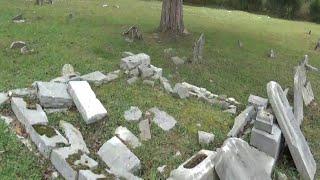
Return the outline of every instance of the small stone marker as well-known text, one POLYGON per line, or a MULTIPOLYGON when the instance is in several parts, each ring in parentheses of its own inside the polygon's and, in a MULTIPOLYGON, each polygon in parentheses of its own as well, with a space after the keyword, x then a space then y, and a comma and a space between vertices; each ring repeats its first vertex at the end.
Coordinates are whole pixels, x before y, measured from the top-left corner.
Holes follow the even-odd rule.
POLYGON ((198 140, 200 144, 205 144, 207 145, 213 142, 214 140, 214 136, 215 138, 214 134, 205 132, 203 131, 198 131, 198 140))
POLYGON ((70 64, 66 64, 62 67, 61 74, 63 76, 74 76, 76 74, 72 65, 70 64))
POLYGON ((175 124, 177 123, 175 119, 171 116, 165 112, 164 111, 160 111, 157 107, 155 107, 148 110, 154 114, 153 122, 155 122, 159 127, 165 131, 168 131, 174 128, 175 124))
POLYGON ((150 124, 149 120, 148 119, 144 119, 146 120, 143 120, 139 122, 140 138, 142 141, 146 141, 151 139, 150 124))
POLYGON ((268 104, 268 99, 257 96, 250 94, 249 99, 248 97, 248 101, 249 105, 253 105, 257 110, 259 107, 266 108, 268 104))
POLYGON ((126 144, 133 148, 133 149, 138 147, 142 145, 141 144, 137 137, 130 131, 125 127, 119 126, 121 127, 118 127, 115 131, 115 135, 126 144))
POLYGON ((203 54, 205 42, 205 37, 203 33, 202 33, 199 38, 194 44, 193 49, 193 55, 192 62, 195 63, 200 63, 203 59, 203 54))
POLYGON ((131 106, 129 110, 125 111, 124 116, 124 118, 128 121, 138 121, 140 120, 142 116, 142 112, 141 111, 138 107, 134 106, 131 106))

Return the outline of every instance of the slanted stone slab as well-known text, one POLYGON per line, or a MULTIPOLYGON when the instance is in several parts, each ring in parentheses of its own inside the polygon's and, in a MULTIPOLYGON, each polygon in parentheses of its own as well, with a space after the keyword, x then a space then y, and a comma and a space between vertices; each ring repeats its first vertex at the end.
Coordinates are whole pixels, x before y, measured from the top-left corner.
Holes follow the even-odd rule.
POLYGON ((97 71, 84 75, 81 76, 81 79, 90 83, 92 83, 96 85, 100 85, 105 82, 107 78, 106 75, 105 76, 102 72, 98 71, 97 71))
POLYGON ((218 180, 219 178, 215 172, 214 169, 215 165, 214 160, 215 155, 216 157, 216 152, 212 151, 205 150, 201 150, 185 162, 182 164, 176 169, 172 171, 171 170, 170 176, 167 180, 193 180, 197 179, 202 180, 218 180))
POLYGON ((115 135, 120 139, 127 145, 128 145, 133 148, 135 148, 141 146, 141 144, 138 138, 130 131, 125 127, 119 126, 121 127, 118 127, 115 131, 115 135))
POLYGON ((105 179, 106 177, 105 175, 101 174, 96 174, 94 173, 90 170, 81 170, 80 169, 79 174, 78 180, 94 180, 105 179))
POLYGON ((9 95, 8 97, 7 93, 0 93, 0 105, 1 105, 8 101, 9 99, 9 95))
POLYGON ((23 88, 21 89, 17 89, 11 90, 8 92, 9 96, 15 97, 19 97, 23 98, 27 97, 28 98, 35 98, 37 94, 37 93, 36 89, 30 88, 23 88))
POLYGON ((113 169, 121 170, 133 173, 139 170, 140 168, 140 160, 126 147, 127 146, 120 141, 117 137, 113 137, 105 143, 103 145, 99 150, 97 154, 100 156, 100 157, 108 166, 109 167, 113 169))
POLYGON ((129 110, 125 111, 124 116, 125 120, 130 121, 138 121, 140 120, 142 116, 142 112, 141 111, 138 107, 134 106, 131 106, 129 110))
POLYGON ((264 131, 268 133, 272 134, 274 120, 274 116, 270 113, 268 112, 264 109, 260 109, 257 114, 256 121, 254 122, 254 126, 256 129, 264 131))
POLYGON ((302 91, 303 87, 306 82, 306 70, 304 66, 300 65, 295 68, 294 83, 294 117, 297 122, 298 120, 299 125, 302 123, 303 119, 303 98, 302 91))
POLYGON ((298 171, 300 174, 301 178, 308 180, 313 180, 315 175, 316 169, 316 163, 305 138, 299 127, 300 126, 299 121, 296 120, 290 107, 290 105, 281 87, 278 83, 272 81, 267 84, 267 91, 269 99, 278 122, 283 134, 284 134, 285 140, 288 145, 291 155, 294 161, 298 171))
POLYGON ((214 134, 205 132, 203 131, 198 131, 198 140, 200 144, 209 144, 213 142, 214 140, 214 136, 215 138, 214 134))
POLYGON ((257 96, 250 94, 249 99, 248 97, 248 101, 249 105, 253 105, 257 110, 259 107, 266 108, 268 104, 268 99, 257 96))
POLYGON ((234 124, 232 128, 229 132, 228 135, 230 137, 238 137, 240 133, 244 130, 244 128, 248 122, 252 120, 252 119, 256 113, 254 106, 249 106, 235 118, 234 124))
POLYGON ((310 105, 310 104, 314 99, 314 95, 310 81, 308 81, 305 87, 302 88, 302 95, 304 102, 306 106, 310 105))
POLYGON ((29 133, 30 137, 33 142, 37 147, 40 153, 46 158, 50 158, 51 151, 59 145, 67 145, 68 143, 68 141, 55 129, 49 126, 45 125, 37 124, 39 125, 33 125, 30 129, 28 133, 29 133))
POLYGON ((74 102, 78 110, 87 124, 93 123, 102 119, 106 117, 107 115, 107 111, 101 103, 96 97, 95 93, 92 90, 88 82, 84 81, 70 81, 68 84, 68 91, 74 102))
POLYGON ((88 154, 90 153, 88 148, 87 148, 86 144, 83 139, 83 137, 80 131, 73 126, 73 125, 69 123, 64 121, 60 121, 59 126, 63 129, 64 133, 70 144, 72 148, 77 149, 83 152, 88 154))
POLYGON ((154 115, 153 122, 157 124, 159 127, 165 131, 168 131, 174 128, 175 124, 177 123, 175 119, 171 116, 165 112, 160 110, 156 107, 149 109, 150 112, 154 113, 154 115))
POLYGON ((113 81, 119 78, 120 70, 116 70, 116 71, 111 72, 107 74, 106 73, 106 77, 104 81, 106 83, 113 81))
POLYGON ((140 138, 143 142, 144 141, 151 139, 150 124, 149 120, 148 119, 144 119, 146 120, 143 120, 139 122, 140 138))
POLYGON ((37 124, 41 124, 45 125, 49 122, 45 113, 42 109, 40 105, 36 104, 36 109, 27 109, 27 105, 25 101, 21 98, 12 98, 11 101, 11 106, 13 111, 17 118, 25 127, 27 131, 28 132, 31 126, 37 124))
POLYGON ((190 96, 189 91, 187 87, 180 83, 177 83, 174 88, 173 91, 174 93, 178 95, 181 99, 188 98, 190 96))
POLYGON ((269 133, 258 129, 254 127, 252 130, 251 135, 250 144, 255 147, 259 150, 266 153, 268 155, 272 157, 276 160, 278 159, 278 156, 280 151, 283 146, 282 135, 281 131, 278 125, 274 124, 272 129, 273 129, 272 133, 269 133))
POLYGON ((67 85, 63 83, 47 82, 37 82, 37 92, 40 103, 43 107, 48 108, 64 108, 69 107, 73 105, 73 101, 68 92, 67 91, 67 85))
POLYGON ((121 59, 120 68, 126 70, 130 70, 135 68, 139 66, 140 65, 150 65, 150 56, 146 55, 148 54, 140 53, 135 55, 126 57, 121 59))
POLYGON ((271 175, 275 160, 271 157, 260 151, 250 146, 248 143, 241 139, 237 138, 228 138, 224 143, 222 147, 218 149, 214 160, 215 164, 215 170, 221 180, 226 179, 231 180, 235 179, 240 180, 250 180, 248 179, 257 180, 271 180, 271 175))

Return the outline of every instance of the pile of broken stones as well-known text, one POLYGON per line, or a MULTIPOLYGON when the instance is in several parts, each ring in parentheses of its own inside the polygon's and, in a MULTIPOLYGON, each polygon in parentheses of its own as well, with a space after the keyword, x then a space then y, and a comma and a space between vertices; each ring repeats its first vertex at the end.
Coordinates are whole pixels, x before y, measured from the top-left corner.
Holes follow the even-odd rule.
MULTIPOLYGON (((132 84, 141 79, 145 85, 155 86, 158 80, 166 92, 181 99, 194 97, 214 105, 219 105, 227 112, 236 113, 238 102, 233 98, 229 98, 224 95, 216 95, 207 90, 185 82, 176 84, 172 87, 169 80, 163 76, 162 69, 152 65, 149 56, 143 53, 135 54, 128 52, 124 52, 120 64, 120 69, 107 74, 97 71, 85 75, 75 72, 72 66, 67 64, 62 67, 62 75, 48 82, 35 81, 30 88, 12 90, 5 93, 0 93, 0 104, 11 103, 11 108, 19 122, 23 125, 32 142, 36 145, 37 149, 45 158, 49 159, 58 172, 66 179, 71 180, 77 179, 86 180, 107 178, 111 174, 117 178, 132 179, 142 179, 134 175, 141 167, 140 160, 131 150, 142 145, 141 141, 146 141, 151 139, 150 125, 153 123, 165 131, 169 131, 174 128, 177 122, 173 117, 156 107, 150 109, 143 114, 139 108, 134 106, 124 112, 124 116, 127 121, 138 122, 140 133, 140 139, 126 128, 121 126, 116 129, 113 137, 105 142, 97 152, 90 152, 83 139, 81 132, 70 123, 61 120, 59 125, 63 133, 49 125, 46 114, 50 113, 67 111, 74 105, 88 125, 95 122, 104 120, 108 116, 108 112, 92 90, 90 85, 101 85, 118 79, 123 73, 128 77, 127 83, 132 84), (99 160, 93 158, 94 153, 98 155, 99 160), (103 168, 105 164, 109 168, 103 168)), ((282 88, 275 82, 271 82, 267 85, 269 100, 253 95, 249 96, 249 106, 236 117, 234 126, 228 135, 230 136, 217 151, 201 150, 170 173, 169 180, 196 179, 271 179, 271 172, 286 142, 289 148, 297 168, 302 178, 313 180, 316 168, 315 162, 305 139, 300 129, 300 123, 297 117, 301 115, 295 110, 303 108, 302 99, 307 103, 311 103, 314 98, 310 84, 304 76, 308 69, 318 70, 308 64, 307 60, 299 66, 295 80, 295 100, 301 100, 294 105, 295 114, 294 115, 282 88), (254 122, 250 144, 239 138, 250 122, 254 122)), ((199 143, 210 144, 214 139, 214 134, 198 131, 199 143)), ((9 117, 2 117, 7 123, 11 122, 9 117)), ((165 165, 158 168, 159 171, 164 169, 165 165)))

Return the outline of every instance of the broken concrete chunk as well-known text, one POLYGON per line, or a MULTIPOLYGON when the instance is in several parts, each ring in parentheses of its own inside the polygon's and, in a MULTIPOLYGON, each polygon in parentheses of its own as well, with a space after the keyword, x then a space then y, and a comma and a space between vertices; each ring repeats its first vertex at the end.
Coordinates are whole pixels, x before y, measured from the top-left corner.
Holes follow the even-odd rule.
POLYGON ((141 144, 138 138, 130 131, 125 127, 119 126, 121 127, 118 127, 115 131, 115 135, 127 145, 128 145, 133 148, 135 148, 141 146, 141 144))
POLYGON ((132 53, 132 52, 124 51, 126 52, 122 52, 122 58, 124 58, 135 55, 135 54, 132 53))
POLYGON ((138 121, 140 120, 142 116, 142 112, 141 111, 138 107, 134 106, 131 106, 129 110, 125 111, 124 116, 124 118, 128 121, 138 121))
POLYGON ((73 125, 69 123, 64 121, 60 121, 59 125, 61 129, 62 128, 65 135, 71 145, 72 148, 77 149, 83 152, 88 154, 90 153, 88 148, 87 148, 86 144, 83 139, 83 137, 80 131, 73 126, 73 125))
POLYGON ((173 91, 175 93, 182 99, 186 98, 190 96, 188 88, 183 85, 184 84, 178 83, 177 83, 174 88, 173 91))
POLYGON ((205 132, 203 131, 198 131, 198 139, 200 144, 209 144, 213 142, 214 140, 214 136, 215 138, 214 134, 205 132))
POLYGON ((157 124, 159 127, 165 131, 168 131, 175 127, 176 121, 172 116, 163 111, 161 111, 156 107, 149 109, 150 112, 154 113, 154 115, 153 122, 157 124))
POLYGON ((84 81, 70 81, 68 84, 68 91, 71 96, 72 97, 75 104, 80 113, 87 124, 93 123, 102 119, 106 117, 107 115, 107 111, 102 104, 96 97, 95 93, 92 90, 88 82, 84 81))
POLYGON ((273 131, 272 131, 274 120, 274 116, 270 113, 268 112, 264 109, 260 109, 257 114, 256 121, 254 122, 254 126, 256 129, 264 131, 268 133, 272 134, 273 131))
POLYGON ((120 68, 124 70, 130 70, 135 68, 139 66, 139 65, 143 65, 146 66, 150 65, 150 56, 146 55, 148 54, 141 53, 139 54, 138 54, 124 58, 121 59, 120 68))
POLYGON ((235 118, 234 124, 231 130, 229 131, 228 136, 229 137, 238 137, 243 130, 247 123, 253 119, 256 113, 254 106, 248 106, 246 109, 235 118))
POLYGON ((90 83, 92 83, 96 85, 100 85, 104 83, 105 82, 107 77, 105 76, 107 75, 105 75, 99 71, 97 71, 84 75, 82 75, 81 78, 82 80, 87 81, 90 83))
POLYGON ((248 98, 249 105, 253 105, 257 110, 260 107, 266 108, 268 104, 268 99, 257 96, 250 94, 249 99, 248 98))
POLYGON ((105 179, 106 177, 105 175, 101 174, 96 174, 94 173, 90 170, 81 170, 80 169, 79 174, 78 180, 94 180, 105 179))
POLYGON ((46 108, 64 108, 69 107, 73 105, 73 101, 68 92, 67 91, 67 85, 63 83, 47 82, 37 82, 38 96, 41 105, 46 108))
POLYGON ((141 65, 137 68, 139 69, 139 73, 142 79, 148 78, 153 76, 154 74, 154 73, 153 69, 149 66, 143 65, 141 65))
POLYGON ((139 122, 140 138, 143 142, 144 141, 151 139, 150 124, 149 120, 147 119, 145 120, 143 120, 139 122))
POLYGON ((93 170, 97 168, 98 166, 98 162, 95 161, 95 160, 91 158, 87 155, 86 154, 82 154, 80 157, 80 159, 76 160, 75 160, 73 164, 76 166, 83 166, 81 167, 85 166, 91 170, 93 170))
POLYGON ((139 170, 140 168, 140 161, 126 146, 126 145, 121 142, 117 137, 113 137, 105 143, 103 145, 99 150, 97 154, 100 156, 100 157, 108 166, 109 167, 113 169, 121 170, 133 173, 139 170))
POLYGON ((172 171, 171 170, 170 176, 167 180, 193 180, 197 179, 202 180, 218 180, 219 178, 215 172, 214 169, 215 165, 214 160, 215 155, 216 157, 216 152, 212 151, 205 150, 201 150, 185 162, 182 164, 176 169, 172 171))
POLYGON ((274 166, 275 160, 271 157, 262 152, 261 152, 256 149, 252 147, 246 142, 244 140, 237 138, 230 138, 226 140, 221 148, 217 150, 217 153, 214 160, 215 164, 215 169, 220 179, 224 179, 231 180, 235 179, 240 180, 250 180, 248 179, 257 180, 271 180, 271 173, 274 166))
POLYGON ((12 42, 12 44, 10 45, 10 49, 21 49, 21 48, 26 46, 26 43, 22 41, 16 41, 12 42))
POLYGON ((9 100, 9 95, 8 97, 7 93, 0 93, 0 105, 1 105, 9 100))
POLYGON ((315 175, 316 169, 316 163, 305 138, 299 127, 300 125, 298 121, 295 118, 291 109, 288 101, 282 89, 278 83, 272 81, 267 84, 267 91, 269 99, 278 122, 289 148, 292 157, 294 161, 298 171, 303 179, 309 180, 313 180, 315 175))
POLYGON ((305 87, 302 88, 302 95, 304 102, 306 106, 310 105, 310 104, 314 99, 314 95, 311 85, 310 81, 308 81, 305 87))

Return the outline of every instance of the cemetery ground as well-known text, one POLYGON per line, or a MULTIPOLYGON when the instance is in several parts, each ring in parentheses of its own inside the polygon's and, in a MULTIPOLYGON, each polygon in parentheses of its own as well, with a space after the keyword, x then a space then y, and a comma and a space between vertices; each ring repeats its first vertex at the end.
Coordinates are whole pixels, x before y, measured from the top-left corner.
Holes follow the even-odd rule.
MULTIPOLYGON (((314 46, 320 36, 320 26, 316 24, 276 19, 261 15, 256 15, 238 11, 232 11, 209 8, 184 6, 185 25, 191 35, 178 39, 154 38, 156 29, 159 24, 161 8, 161 2, 136 0, 111 0, 107 2, 94 0, 72 1, 56 1, 53 5, 35 6, 33 1, 13 0, 9 1, 0 1, 0 92, 12 89, 27 87, 35 81, 47 81, 59 76, 63 65, 68 63, 74 66, 75 70, 83 74, 99 70, 106 73, 118 69, 122 51, 143 52, 151 56, 151 64, 163 68, 165 74, 173 83, 185 81, 198 86, 203 87, 216 94, 225 94, 236 99, 244 104, 240 112, 244 107, 250 94, 266 97, 266 84, 272 80, 279 82, 283 88, 290 87, 289 97, 293 98, 293 69, 303 57, 304 54, 308 54, 312 65, 320 68, 320 52, 314 51, 314 46), (201 33, 205 33, 206 41, 204 61, 200 64, 184 64, 177 67, 169 60, 163 58, 163 50, 170 47, 176 50, 180 57, 191 56, 193 42, 201 33), (121 34, 124 30, 135 24, 142 30, 144 41, 129 43, 125 41, 121 34), (24 40, 35 52, 24 55, 9 48, 11 41, 24 40), (23 14, 27 21, 21 24, 13 24, 10 19, 19 13, 23 14), (274 49, 277 55, 276 59, 267 58, 267 54, 270 49, 274 49), (243 41, 243 48, 238 48, 237 40, 243 41), (106 2, 108 7, 102 7, 106 2), (120 8, 112 7, 118 4, 120 8), (308 35, 310 29, 312 34, 308 35)), ((168 165, 168 173, 202 148, 212 150, 221 146, 234 122, 234 116, 223 112, 217 107, 213 107, 206 103, 191 99, 180 100, 169 95, 158 86, 151 87, 140 82, 130 86, 126 82, 125 78, 120 78, 113 82, 96 87, 92 89, 108 111, 108 119, 87 126, 77 111, 48 115, 49 123, 58 128, 59 121, 64 120, 79 128, 91 152, 97 152, 104 142, 111 138, 117 126, 125 126, 136 135, 140 133, 137 124, 125 121, 123 113, 132 106, 137 106, 144 112, 150 108, 156 106, 172 115, 177 121, 176 127, 168 133, 155 126, 151 126, 152 140, 142 141, 143 145, 133 150, 134 154, 141 160, 142 166, 139 176, 145 179, 157 179, 157 166, 168 165), (214 143, 204 147, 199 145, 197 131, 200 130, 215 134, 214 143), (181 156, 173 158, 177 151, 181 152, 181 156)), ((10 131, 3 122, 0 122, 0 179, 41 179, 50 169, 49 163, 28 150, 10 131)), ((313 73, 309 75, 317 101, 311 107, 306 108, 305 117, 302 128, 317 163, 320 163, 320 144, 318 139, 320 130, 320 108, 318 99, 320 92, 319 74, 313 73)), ((276 169, 298 179, 290 153, 285 153, 276 169)), ((11 113, 8 107, 2 106, 1 113, 11 113)), ((316 179, 320 177, 318 165, 316 179)))

